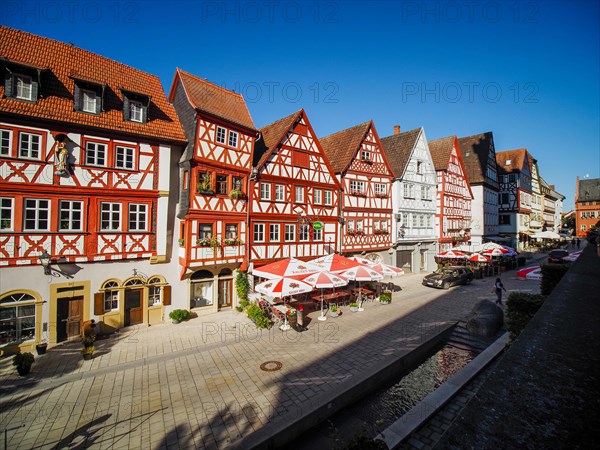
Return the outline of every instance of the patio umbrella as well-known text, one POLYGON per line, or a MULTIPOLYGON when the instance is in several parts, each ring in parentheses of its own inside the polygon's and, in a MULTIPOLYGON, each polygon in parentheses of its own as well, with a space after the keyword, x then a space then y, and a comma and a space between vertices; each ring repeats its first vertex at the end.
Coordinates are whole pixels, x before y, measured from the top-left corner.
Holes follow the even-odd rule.
POLYGON ((286 277, 301 278, 312 273, 320 271, 321 269, 315 265, 309 262, 305 262, 294 258, 288 258, 253 269, 252 275, 269 279, 273 279, 281 277, 286 277))
POLYGON ((481 250, 483 251, 496 248, 504 248, 503 246, 494 242, 487 242, 483 244, 482 243, 481 250))
MULTIPOLYGON (((348 280, 342 277, 327 271, 323 271, 309 275, 305 278, 302 281, 322 290, 322 289, 327 288, 332 288, 344 286, 348 284, 348 280)), ((324 302, 321 296, 321 316, 317 319, 322 321, 326 320, 324 313, 324 302)))
POLYGON ((475 253, 469 257, 469 261, 478 262, 490 262, 491 260, 487 256, 477 253, 475 253))
POLYGON ((442 258, 455 259, 467 259, 469 255, 467 255, 461 251, 447 250, 436 255, 436 257, 442 258))
POLYGON ((315 259, 310 261, 311 264, 318 266, 321 270, 325 270, 329 272, 337 274, 341 272, 351 268, 361 266, 358 262, 335 253, 326 256, 315 259))
POLYGON ((522 279, 523 280, 541 280, 542 278, 541 267, 539 266, 535 266, 523 269, 522 269, 516 272, 518 278, 522 279))
POLYGON ((575 261, 580 256, 582 252, 580 251, 576 252, 574 252, 563 258, 563 260, 570 261, 575 261))
POLYGON ((372 266, 376 264, 378 264, 369 259, 358 256, 353 256, 348 259, 350 259, 359 263, 360 264, 370 266, 372 266))
POLYGON ((556 239, 556 240, 560 239, 560 235, 552 231, 548 230, 546 231, 538 232, 534 234, 531 236, 532 238, 549 239, 556 239))
MULTIPOLYGON (((380 273, 376 271, 371 267, 364 265, 360 265, 351 268, 339 273, 342 277, 357 281, 359 282, 359 290, 360 288, 360 281, 374 281, 381 280, 384 276, 380 273)), ((362 293, 360 299, 359 311, 363 310, 362 309, 362 293)))
POLYGON ((379 263, 374 265, 369 266, 369 268, 374 270, 378 272, 384 276, 388 276, 393 277, 403 275, 405 273, 403 269, 383 263, 379 263))
POLYGON ((483 256, 510 256, 511 252, 508 250, 502 247, 495 247, 497 248, 493 248, 487 249, 481 252, 483 256))
MULTIPOLYGON (((267 280, 255 286, 256 291, 272 297, 279 297, 284 299, 284 307, 285 305, 285 297, 293 295, 313 291, 313 286, 303 281, 289 277, 278 277, 278 278, 267 280)), ((285 331, 291 328, 287 321, 287 314, 284 314, 285 316, 284 324, 279 328, 285 331)))

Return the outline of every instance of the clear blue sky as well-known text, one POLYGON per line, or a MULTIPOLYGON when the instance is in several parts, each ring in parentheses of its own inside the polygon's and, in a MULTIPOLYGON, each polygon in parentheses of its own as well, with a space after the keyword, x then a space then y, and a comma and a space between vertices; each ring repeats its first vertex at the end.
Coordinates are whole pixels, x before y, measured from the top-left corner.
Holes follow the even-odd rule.
POLYGON ((6 25, 76 45, 159 76, 168 94, 176 66, 245 95, 254 123, 260 127, 304 107, 319 137, 373 119, 381 137, 392 134, 395 123, 407 130, 424 125, 429 140, 450 135, 464 136, 493 130, 497 151, 526 147, 538 160, 541 175, 566 197, 566 209, 572 208, 576 176, 600 177, 600 54, 599 7, 597 1, 563 2, 531 1, 518 2, 324 1, 250 1, 246 2, 194 1, 59 1, 45 2, 4 0, 0 6, 0 21, 6 25))

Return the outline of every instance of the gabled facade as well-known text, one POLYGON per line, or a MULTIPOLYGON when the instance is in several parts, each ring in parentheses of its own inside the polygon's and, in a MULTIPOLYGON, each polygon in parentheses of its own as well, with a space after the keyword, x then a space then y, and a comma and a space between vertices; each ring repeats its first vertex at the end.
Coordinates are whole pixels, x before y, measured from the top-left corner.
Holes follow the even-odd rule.
POLYGON ((249 259, 253 265, 258 266, 279 259, 292 257, 307 260, 339 251, 338 234, 340 223, 339 201, 340 186, 304 110, 300 110, 261 129, 255 146, 254 163, 255 167, 250 188, 250 233, 249 237, 250 249, 249 259))
POLYGON ((436 199, 436 174, 424 130, 420 128, 401 133, 399 126, 394 126, 394 135, 380 139, 395 177, 392 188, 392 206, 394 213, 393 235, 395 239, 393 256, 395 265, 415 273, 434 270, 436 266, 434 258, 437 250, 437 239, 435 229, 436 199))
POLYGON ((586 236, 591 227, 597 224, 600 219, 600 178, 592 179, 585 179, 581 180, 577 176, 576 183, 575 201, 576 223, 576 236, 581 238, 586 236))
POLYGON ((341 206, 341 213, 344 225, 341 229, 341 252, 350 255, 366 252, 371 259, 381 261, 389 257, 388 252, 392 245, 392 208, 391 191, 393 174, 372 120, 325 137, 320 140, 324 151, 342 187, 341 206))
POLYGON ((457 137, 452 136, 429 141, 429 148, 436 172, 437 180, 437 196, 436 227, 440 251, 448 250, 458 244, 470 241, 471 211, 471 203, 473 196, 466 175, 457 137))
POLYGON ((242 96, 177 68, 169 97, 177 112, 189 142, 180 161, 180 202, 177 216, 179 220, 179 252, 180 278, 188 281, 186 292, 182 293, 181 308, 190 308, 200 314, 232 307, 236 300, 233 287, 233 277, 236 270, 246 267, 246 244, 248 240, 248 216, 247 203, 248 185, 252 164, 252 153, 257 132, 242 96))
POLYGON ((562 226, 563 202, 564 202, 565 196, 556 191, 554 185, 550 185, 550 195, 555 198, 556 198, 554 208, 554 227, 553 231, 557 233, 561 232, 562 226))
POLYGON ((4 82, 0 86, 0 263, 2 267, 2 283, 0 287, 0 351, 31 348, 36 341, 46 339, 52 344, 79 336, 83 321, 95 318, 104 332, 128 325, 161 322, 170 301, 171 287, 167 280, 168 264, 171 256, 173 231, 166 218, 173 215, 174 202, 170 189, 176 174, 171 168, 180 155, 185 142, 183 131, 157 77, 71 45, 0 26, 0 68, 4 82), (39 258, 45 251, 50 257, 50 272, 44 273, 39 258))
POLYGON ((498 196, 499 222, 498 230, 501 235, 510 237, 510 245, 519 249, 523 249, 532 234, 529 229, 532 200, 531 187, 531 172, 526 149, 509 150, 497 153, 496 158, 498 172, 499 192, 498 196))
POLYGON ((556 213, 555 209, 558 198, 556 195, 556 193, 549 184, 545 181, 543 177, 540 177, 540 184, 543 197, 543 208, 542 212, 544 224, 542 229, 546 229, 550 231, 555 231, 556 227, 555 220, 556 213))
POLYGON ((530 218, 529 228, 532 233, 536 233, 542 231, 544 225, 543 208, 544 202, 537 160, 532 155, 528 153, 529 162, 531 169, 532 191, 532 204, 530 218))
POLYGON ((486 241, 507 241, 498 235, 498 184, 494 142, 492 131, 480 134, 464 137, 458 139, 463 161, 473 196, 472 207, 471 240, 471 244, 475 247, 486 241))

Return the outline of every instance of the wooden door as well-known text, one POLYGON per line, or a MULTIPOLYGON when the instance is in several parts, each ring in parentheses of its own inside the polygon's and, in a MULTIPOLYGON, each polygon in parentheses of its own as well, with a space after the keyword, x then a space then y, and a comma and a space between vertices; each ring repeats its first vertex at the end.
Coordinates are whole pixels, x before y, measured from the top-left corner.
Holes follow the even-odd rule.
POLYGON ((143 323, 143 316, 142 293, 142 289, 129 289, 125 291, 125 326, 133 325, 143 323))
POLYGON ((57 299, 57 342, 61 342, 67 340, 76 339, 81 336, 83 317, 83 297, 75 297, 71 298, 61 298, 57 299))
POLYGON ((218 302, 219 308, 231 307, 232 303, 232 285, 233 287, 232 279, 220 279, 218 283, 218 302))

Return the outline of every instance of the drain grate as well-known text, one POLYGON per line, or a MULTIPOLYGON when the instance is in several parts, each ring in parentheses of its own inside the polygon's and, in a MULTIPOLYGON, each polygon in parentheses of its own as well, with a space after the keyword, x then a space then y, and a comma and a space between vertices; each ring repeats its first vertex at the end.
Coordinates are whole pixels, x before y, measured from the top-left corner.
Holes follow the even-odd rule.
POLYGON ((271 372, 280 370, 282 367, 282 363, 278 361, 269 361, 265 362, 260 365, 260 369, 264 371, 271 372))

